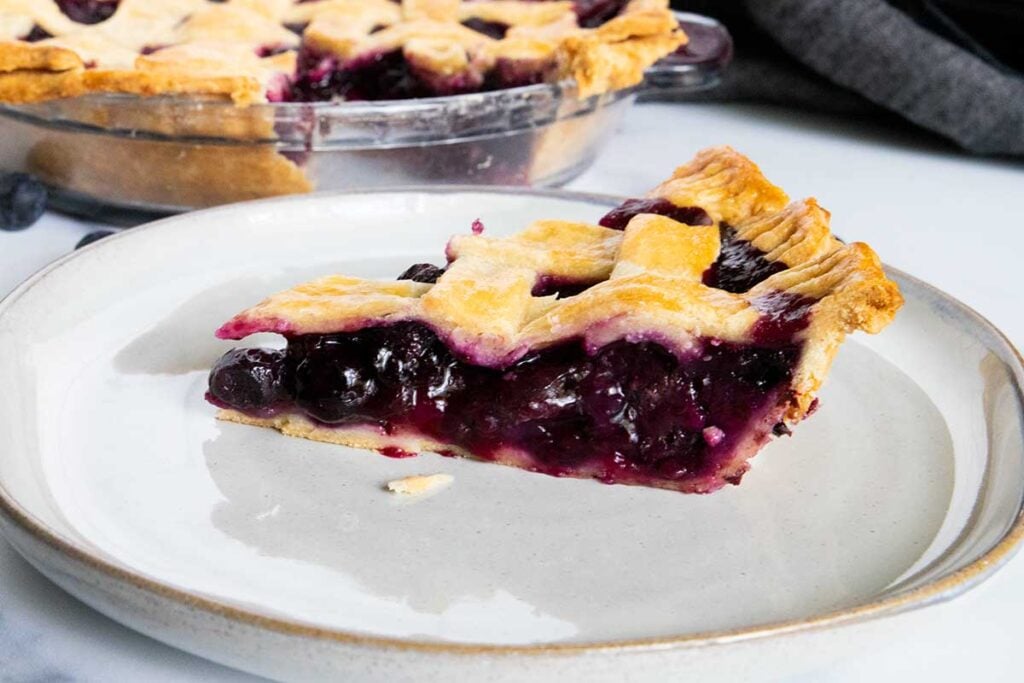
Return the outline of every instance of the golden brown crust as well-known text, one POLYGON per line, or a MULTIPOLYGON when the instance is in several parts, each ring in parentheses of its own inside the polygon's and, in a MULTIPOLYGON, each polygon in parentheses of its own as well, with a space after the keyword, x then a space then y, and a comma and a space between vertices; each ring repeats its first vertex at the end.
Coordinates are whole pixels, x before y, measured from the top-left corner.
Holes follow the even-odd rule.
MULTIPOLYGON (((104 136, 88 136, 54 130, 34 145, 28 155, 27 168, 50 184, 91 196, 101 196, 111 202, 122 202, 127 205, 138 203, 176 208, 204 207, 268 197, 309 192, 314 188, 302 169, 270 145, 197 145, 124 138, 113 143, 104 136)), ((256 132, 243 122, 239 122, 237 133, 256 132)), ((227 130, 237 127, 228 122, 227 130)))
POLYGON ((253 50, 262 46, 296 47, 299 43, 300 37, 263 12, 232 3, 221 5, 210 5, 189 15, 176 30, 175 43, 186 44, 197 42, 213 42, 243 45, 253 50))
POLYGON ((226 95, 239 105, 248 105, 263 100, 263 88, 257 79, 246 76, 225 76, 187 73, 180 71, 141 71, 90 70, 82 73, 83 88, 87 92, 97 91, 148 96, 165 94, 226 95))
MULTIPOLYGON (((303 25, 328 16, 339 16, 363 26, 369 21, 377 21, 381 25, 388 25, 402 21, 404 14, 401 6, 389 0, 318 0, 318 2, 292 4, 285 13, 283 22, 290 25, 303 25)), ((362 30, 363 35, 368 34, 373 27, 372 23, 368 28, 362 30)))
POLYGON ((52 99, 77 96, 87 92, 82 79, 82 71, 76 70, 53 72, 45 72, 20 70, 0 74, 0 101, 15 104, 28 104, 52 99))
POLYGON ((832 236, 829 227, 829 213, 819 205, 814 197, 794 202, 779 211, 755 215, 738 221, 732 226, 738 238, 751 243, 771 261, 780 261, 788 266, 795 266, 828 254, 840 248, 843 244, 832 236))
POLYGON ((608 91, 631 87, 640 83, 645 69, 660 58, 673 52, 688 41, 671 12, 664 10, 645 9, 626 13, 591 31, 568 35, 560 45, 558 55, 559 69, 563 76, 575 79, 579 89, 579 96, 584 97, 608 91))
POLYGON ((38 70, 46 72, 59 72, 84 68, 84 63, 77 53, 64 48, 46 45, 38 46, 29 45, 19 42, 0 42, 0 72, 12 72, 22 70, 38 70))
POLYGON ((703 149, 691 161, 676 169, 672 177, 651 191, 648 196, 664 198, 679 206, 699 206, 708 212, 715 220, 735 224, 771 213, 782 211, 789 200, 785 192, 767 180, 757 165, 728 146, 703 149))
MULTIPOLYGON (((270 1, 222 5, 190 0, 180 2, 124 0, 111 20, 88 27, 76 24, 49 29, 55 36, 36 43, 0 42, 0 71, 8 75, 0 91, 0 101, 22 103, 73 96, 91 92, 115 92, 149 96, 161 94, 225 95, 241 106, 266 100, 265 91, 275 75, 290 72, 295 59, 258 59, 254 50, 265 45, 296 47, 299 38, 268 16, 274 10, 270 1), (143 47, 164 48, 151 55, 141 54, 143 47)), ((0 12, 5 8, 13 0, 0 0, 0 12)))
POLYGON ((887 278, 879 258, 867 244, 851 243, 839 247, 826 255, 808 260, 771 277, 754 287, 749 293, 752 297, 767 296, 776 290, 817 300, 813 308, 809 326, 803 333, 804 351, 793 378, 794 396, 785 416, 788 421, 797 421, 807 414, 839 348, 847 334, 857 331, 877 333, 890 323, 904 302, 896 283, 887 278))
POLYGON ((458 14, 458 20, 479 19, 485 21, 503 24, 510 27, 539 27, 569 20, 576 25, 572 1, 535 2, 531 3, 518 0, 482 0, 477 2, 461 3, 458 14))
POLYGON ((434 21, 453 22, 457 20, 459 14, 460 0, 402 0, 401 5, 404 18, 410 20, 428 19, 434 21))
POLYGON ((398 448, 410 453, 450 451, 463 457, 472 457, 468 452, 418 434, 387 434, 366 426, 329 426, 318 425, 302 415, 294 414, 283 414, 268 418, 256 418, 231 409, 218 410, 217 418, 224 421, 253 426, 273 428, 288 436, 362 449, 398 448))
POLYGON ((741 295, 703 285, 702 277, 719 255, 719 226, 688 226, 663 216, 635 215, 623 232, 586 224, 542 220, 506 239, 467 234, 453 238, 448 247, 449 267, 435 285, 407 282, 380 282, 340 277, 325 278, 276 295, 229 321, 220 334, 233 338, 265 330, 296 334, 337 332, 400 320, 419 320, 439 331, 449 344, 478 364, 501 366, 531 351, 579 337, 598 347, 620 338, 656 337, 680 352, 692 347, 697 339, 709 337, 736 343, 757 343, 756 331, 767 303, 780 292, 810 303, 810 325, 800 334, 805 350, 796 370, 786 418, 795 421, 806 413, 844 335, 859 330, 875 333, 891 321, 902 302, 897 286, 887 278, 875 253, 863 243, 844 245, 828 232, 828 214, 812 199, 786 205, 787 196, 764 177, 756 165, 730 148, 704 150, 653 193, 684 206, 703 206, 717 223, 728 220, 738 236, 762 250, 765 258, 788 266, 741 295), (580 294, 559 299, 531 294, 540 276, 594 284, 580 294))

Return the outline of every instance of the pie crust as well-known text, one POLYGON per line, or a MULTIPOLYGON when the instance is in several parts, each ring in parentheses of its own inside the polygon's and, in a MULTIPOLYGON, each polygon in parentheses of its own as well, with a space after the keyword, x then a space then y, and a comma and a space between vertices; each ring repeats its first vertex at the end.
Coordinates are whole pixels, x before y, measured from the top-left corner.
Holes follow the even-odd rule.
POLYGON ((644 69, 687 42, 665 0, 626 1, 618 15, 593 28, 580 27, 572 1, 480 0, 461 2, 449 0, 323 0, 295 3, 288 0, 119 0, 111 17, 91 25, 72 21, 54 0, 0 0, 0 102, 28 103, 95 92, 127 93, 144 96, 164 94, 227 97, 240 106, 281 99, 296 71, 296 56, 300 49, 328 56, 344 65, 398 51, 416 73, 447 82, 464 75, 467 83, 479 85, 506 62, 528 63, 542 81, 576 80, 582 97, 636 85, 642 80, 644 69), (495 38, 482 31, 495 29, 505 34, 495 38))
MULTIPOLYGON (((707 217, 686 225, 663 213, 641 211, 629 217, 624 229, 545 219, 510 237, 494 238, 475 233, 453 237, 447 247, 448 265, 436 282, 380 281, 331 275, 274 295, 231 319, 216 332, 221 339, 239 339, 262 332, 280 333, 291 339, 356 332, 413 321, 430 329, 465 363, 486 368, 509 368, 524 358, 580 339, 590 355, 618 342, 654 341, 683 359, 710 344, 744 348, 780 340, 800 348, 787 385, 764 424, 756 424, 711 477, 697 482, 627 481, 684 490, 709 491, 739 476, 747 467, 746 460, 774 433, 784 433, 816 409, 816 395, 845 336, 854 331, 878 332, 892 320, 903 301, 895 283, 888 279, 877 256, 865 243, 841 243, 829 230, 829 214, 813 199, 792 201, 749 160, 727 146, 702 151, 649 194, 645 206, 663 206, 707 217), (747 285, 723 284, 736 244, 750 252, 764 271, 747 285), (545 281, 586 284, 580 292, 560 297, 537 289, 545 281), (707 280, 715 272, 721 283, 707 280)), ((426 449, 475 456, 469 449, 414 431, 322 423, 292 409, 269 416, 228 409, 220 411, 221 419, 275 428, 290 435, 368 448, 396 447, 412 452, 426 449)), ((535 469, 530 458, 512 448, 487 455, 489 460, 535 469)), ((603 477, 602 472, 582 466, 567 475, 603 477)))

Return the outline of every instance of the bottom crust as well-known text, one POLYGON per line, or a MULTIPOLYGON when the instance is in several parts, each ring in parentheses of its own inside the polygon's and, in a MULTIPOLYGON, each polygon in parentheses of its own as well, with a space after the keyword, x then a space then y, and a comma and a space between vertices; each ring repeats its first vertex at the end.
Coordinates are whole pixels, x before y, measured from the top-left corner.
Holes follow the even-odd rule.
POLYGON ((316 423, 301 414, 286 413, 267 418, 256 418, 231 409, 219 409, 217 418, 224 421, 275 429, 285 435, 344 446, 378 451, 387 448, 397 449, 412 454, 423 452, 441 452, 471 458, 472 454, 456 446, 445 444, 414 433, 388 434, 368 426, 325 426, 316 423))
MULTIPOLYGON (((288 436, 355 448, 380 451, 394 449, 414 456, 424 451, 494 463, 547 474, 542 467, 537 466, 529 454, 518 449, 508 448, 492 458, 479 458, 469 451, 456 445, 441 442, 414 432, 390 433, 368 426, 327 426, 314 422, 302 414, 286 413, 264 418, 250 416, 232 409, 219 409, 217 418, 224 421, 274 429, 288 436)), ((605 472, 583 466, 557 475, 572 478, 597 479, 604 483, 622 484, 664 489, 687 493, 712 493, 728 483, 737 484, 750 466, 748 461, 773 437, 772 429, 782 416, 786 406, 780 405, 758 421, 746 439, 737 446, 733 458, 727 462, 713 475, 680 480, 658 479, 642 476, 630 477, 625 473, 609 479, 605 472)))

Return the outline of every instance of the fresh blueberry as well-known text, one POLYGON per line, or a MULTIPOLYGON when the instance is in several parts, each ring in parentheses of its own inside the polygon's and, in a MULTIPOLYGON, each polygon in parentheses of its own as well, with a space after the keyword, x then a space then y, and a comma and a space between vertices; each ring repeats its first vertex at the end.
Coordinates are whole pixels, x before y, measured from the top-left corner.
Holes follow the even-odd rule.
POLYGON ((45 210, 48 196, 45 186, 32 176, 22 173, 0 174, 0 229, 7 231, 16 231, 30 227, 39 219, 45 210))
POLYGON ((79 242, 75 245, 74 249, 77 250, 89 245, 102 239, 115 234, 115 232, 111 230, 98 230, 87 234, 79 240, 79 242))

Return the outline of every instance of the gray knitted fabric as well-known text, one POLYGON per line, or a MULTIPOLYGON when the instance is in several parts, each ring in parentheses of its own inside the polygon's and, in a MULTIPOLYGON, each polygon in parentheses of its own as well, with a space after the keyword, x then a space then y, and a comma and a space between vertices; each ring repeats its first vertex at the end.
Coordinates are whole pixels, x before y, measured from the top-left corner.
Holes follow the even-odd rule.
MULTIPOLYGON (((1024 78, 1010 71, 1003 71, 917 24, 914 20, 883 0, 743 0, 743 18, 751 21, 799 64, 759 49, 745 50, 743 35, 737 35, 737 60, 719 92, 708 93, 711 98, 786 101, 826 110, 857 111, 869 106, 860 96, 977 154, 1024 155, 1024 78), (801 64, 823 78, 801 71, 801 64)), ((722 17, 728 26, 739 17, 722 17)), ((714 16, 712 7, 692 7, 697 10, 706 9, 714 16)))

